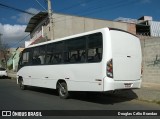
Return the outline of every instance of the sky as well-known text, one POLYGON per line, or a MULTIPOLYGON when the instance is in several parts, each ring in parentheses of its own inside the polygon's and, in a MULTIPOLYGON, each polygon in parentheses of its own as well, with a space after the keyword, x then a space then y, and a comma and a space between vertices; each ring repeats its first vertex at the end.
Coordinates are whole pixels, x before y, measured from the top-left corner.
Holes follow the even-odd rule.
MULTIPOLYGON (((154 21, 160 21, 160 0, 51 0, 52 4, 52 8, 53 12, 78 16, 82 16, 87 17, 100 19, 113 20, 119 17, 129 18, 136 19, 140 18, 142 16, 152 16, 154 21)), ((0 5, 0 32, 2 35, 2 40, 3 44, 8 44, 9 47, 16 47, 24 45, 24 41, 29 39, 29 37, 25 38, 25 37, 29 34, 24 32, 28 22, 32 15, 31 15, 4 7, 0 5)), ((47 4, 46 0, 0 0, 0 4, 6 5, 23 10, 24 11, 30 12, 35 14, 41 11, 45 11, 47 8, 47 4)))

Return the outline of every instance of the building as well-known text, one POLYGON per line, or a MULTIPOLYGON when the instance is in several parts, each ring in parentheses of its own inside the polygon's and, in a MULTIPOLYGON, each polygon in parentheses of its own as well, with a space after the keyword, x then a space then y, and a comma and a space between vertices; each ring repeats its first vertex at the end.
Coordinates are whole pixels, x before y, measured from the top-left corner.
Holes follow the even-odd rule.
POLYGON ((156 37, 160 37, 160 22, 157 21, 153 21, 153 18, 150 16, 143 16, 138 19, 136 19, 126 18, 120 17, 114 20, 114 21, 125 22, 132 23, 136 24, 136 34, 139 35, 147 36, 156 37))
POLYGON ((150 16, 144 16, 138 19, 138 23, 136 25, 137 34, 148 35, 146 36, 156 37, 160 37, 160 22, 156 21, 153 21, 152 17, 150 16))
MULTIPOLYGON (((53 39, 51 40, 55 39, 64 37, 80 33, 88 31, 106 27, 109 27, 122 29, 129 32, 136 34, 136 25, 133 23, 128 23, 113 21, 98 19, 89 18, 77 16, 75 16, 64 14, 59 14, 55 13, 52 15, 53 23, 53 39)), ((48 13, 44 12, 39 12, 39 13, 31 18, 25 30, 25 32, 30 32, 31 39, 25 43, 26 48, 29 45, 37 43, 46 41, 51 39, 50 28, 48 16, 48 13)))
POLYGON ((20 53, 22 52, 24 48, 23 48, 17 47, 19 48, 12 48, 11 51, 12 55, 11 56, 7 62, 7 68, 10 70, 17 71, 19 58, 20 53))

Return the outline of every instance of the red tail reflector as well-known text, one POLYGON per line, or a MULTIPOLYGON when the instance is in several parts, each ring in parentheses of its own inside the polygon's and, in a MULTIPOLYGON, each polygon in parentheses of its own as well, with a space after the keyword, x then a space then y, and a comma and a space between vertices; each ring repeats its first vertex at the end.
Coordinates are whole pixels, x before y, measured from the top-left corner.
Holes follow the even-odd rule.
POLYGON ((107 63, 107 76, 111 78, 113 78, 113 62, 111 58, 107 63))

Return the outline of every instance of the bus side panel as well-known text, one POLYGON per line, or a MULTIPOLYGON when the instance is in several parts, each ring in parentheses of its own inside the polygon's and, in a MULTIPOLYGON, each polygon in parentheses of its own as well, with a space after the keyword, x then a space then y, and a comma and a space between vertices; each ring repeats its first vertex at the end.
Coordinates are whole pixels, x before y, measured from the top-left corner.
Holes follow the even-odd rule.
POLYGON ((68 79, 67 82, 69 90, 74 91, 103 91, 103 85, 102 78, 103 80, 102 71, 102 63, 92 63, 88 64, 77 64, 75 68, 75 65, 70 65, 68 73, 67 73, 69 77, 69 81, 68 79))
POLYGON ((56 87, 56 85, 57 79, 53 77, 55 77, 53 72, 51 71, 53 70, 51 66, 52 65, 44 65, 42 66, 29 66, 21 68, 17 74, 20 76, 22 76, 24 85, 28 85, 32 86, 41 87, 51 88, 55 89, 56 87))
MULTIPOLYGON (((22 67, 17 73, 17 77, 18 75, 17 79, 20 77, 24 78, 23 79, 23 84, 26 85, 31 85, 31 78, 29 77, 30 75, 30 70, 31 70, 29 66, 25 66, 27 67, 22 67)), ((18 81, 17 80, 17 82, 18 82, 18 81)))
POLYGON ((103 91, 103 82, 102 67, 102 63, 85 63, 83 64, 75 64, 57 65, 53 65, 35 66, 29 66, 24 68, 19 74, 23 75, 24 84, 27 85, 35 86, 40 87, 44 87, 49 88, 56 89, 56 85, 58 80, 61 79, 65 80, 67 82, 68 90, 71 91, 103 91), (27 72, 27 70, 31 70, 27 72))

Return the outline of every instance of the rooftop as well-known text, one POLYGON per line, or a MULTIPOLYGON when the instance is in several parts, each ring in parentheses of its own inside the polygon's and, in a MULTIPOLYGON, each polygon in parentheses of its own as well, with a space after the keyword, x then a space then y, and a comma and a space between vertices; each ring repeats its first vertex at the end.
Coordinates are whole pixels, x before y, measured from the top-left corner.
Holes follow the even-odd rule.
POLYGON ((25 32, 32 32, 38 24, 39 23, 45 18, 49 15, 48 14, 47 12, 39 12, 39 13, 32 17, 29 22, 25 30, 25 32))

